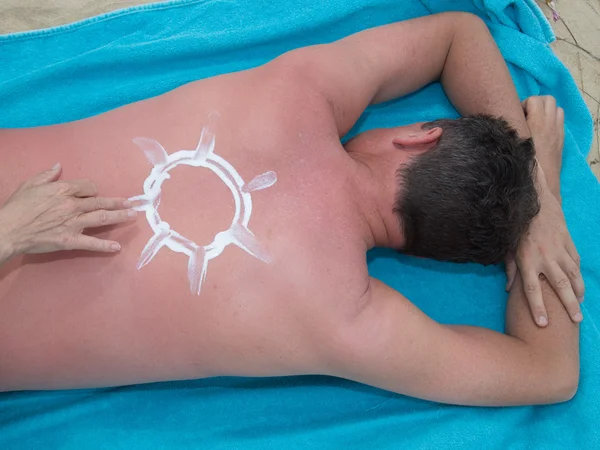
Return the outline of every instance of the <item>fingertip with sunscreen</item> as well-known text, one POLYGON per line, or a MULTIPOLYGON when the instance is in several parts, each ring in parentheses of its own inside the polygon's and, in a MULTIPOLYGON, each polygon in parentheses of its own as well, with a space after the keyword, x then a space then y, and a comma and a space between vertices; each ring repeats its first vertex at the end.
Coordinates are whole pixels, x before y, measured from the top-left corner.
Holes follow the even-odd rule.
POLYGON ((116 243, 112 243, 110 248, 111 248, 112 251, 117 252, 121 250, 121 246, 120 244, 115 242, 116 243))

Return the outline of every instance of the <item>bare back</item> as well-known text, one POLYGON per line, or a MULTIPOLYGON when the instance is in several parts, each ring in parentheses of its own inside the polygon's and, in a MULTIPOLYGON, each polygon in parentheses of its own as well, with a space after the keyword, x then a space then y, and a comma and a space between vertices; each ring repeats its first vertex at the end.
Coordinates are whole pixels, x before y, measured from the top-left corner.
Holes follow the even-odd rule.
MULTIPOLYGON (((247 226, 271 261, 266 263, 238 245, 227 245, 221 254, 209 260, 200 295, 190 291, 187 255, 162 247, 148 264, 137 271, 140 254, 154 234, 143 213, 135 223, 95 232, 122 242, 123 250, 117 255, 69 253, 20 257, 0 270, 0 376, 19 388, 52 388, 108 385, 220 375, 270 375, 315 372, 319 363, 319 344, 332 318, 350 313, 368 286, 364 244, 356 223, 344 165, 352 163, 340 144, 334 117, 326 100, 287 71, 280 71, 272 65, 191 83, 159 97, 129 105, 104 114, 68 124, 31 129, 0 130, 0 143, 3 153, 0 203, 26 178, 60 161, 64 168, 63 178, 92 178, 103 196, 135 196, 143 193, 143 184, 153 167, 131 139, 142 137, 154 139, 170 154, 183 149, 195 149, 211 113, 217 113, 214 153, 230 163, 246 183, 264 172, 275 172, 277 181, 268 188, 251 192, 252 213, 247 226)), ((180 234, 200 245, 208 245, 220 231, 228 229, 236 210, 233 195, 217 174, 205 168, 178 165, 163 183, 159 216, 180 234)))

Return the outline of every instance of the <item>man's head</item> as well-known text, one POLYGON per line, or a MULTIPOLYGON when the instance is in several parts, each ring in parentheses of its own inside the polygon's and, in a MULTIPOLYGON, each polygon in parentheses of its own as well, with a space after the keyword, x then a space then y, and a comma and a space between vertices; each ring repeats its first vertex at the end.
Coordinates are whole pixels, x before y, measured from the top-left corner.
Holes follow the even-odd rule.
POLYGON ((516 132, 500 119, 481 115, 453 120, 440 120, 390 129, 373 130, 372 136, 366 136, 371 155, 383 160, 395 171, 395 203, 393 208, 402 228, 404 240, 403 251, 408 254, 448 261, 493 264, 502 261, 507 254, 515 252, 521 238, 539 209, 539 205, 535 187, 535 156, 532 141, 519 138, 516 132))

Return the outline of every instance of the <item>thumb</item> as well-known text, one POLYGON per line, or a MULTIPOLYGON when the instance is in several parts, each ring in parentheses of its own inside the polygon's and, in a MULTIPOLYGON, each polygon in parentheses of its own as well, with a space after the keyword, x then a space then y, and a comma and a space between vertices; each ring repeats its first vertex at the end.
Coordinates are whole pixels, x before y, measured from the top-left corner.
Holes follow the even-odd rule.
POLYGON ((37 186, 48 183, 53 182, 59 179, 62 172, 62 168, 60 164, 61 163, 57 163, 49 170, 43 172, 37 175, 30 180, 27 184, 30 186, 37 186))

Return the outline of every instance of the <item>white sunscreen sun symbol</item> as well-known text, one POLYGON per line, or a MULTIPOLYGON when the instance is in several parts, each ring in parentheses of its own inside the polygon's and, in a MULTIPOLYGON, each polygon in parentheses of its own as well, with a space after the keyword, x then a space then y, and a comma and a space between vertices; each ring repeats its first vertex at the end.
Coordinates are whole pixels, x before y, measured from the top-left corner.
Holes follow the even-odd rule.
POLYGON ((209 117, 209 124, 202 129, 200 140, 195 150, 181 150, 169 155, 158 141, 147 138, 136 138, 132 141, 144 151, 146 158, 154 166, 143 185, 144 194, 129 198, 134 204, 134 210, 145 212, 147 220, 154 234, 143 249, 137 265, 138 270, 150 262, 164 245, 172 251, 186 254, 189 258, 188 265, 188 276, 191 292, 199 295, 206 276, 208 261, 220 255, 226 246, 233 243, 253 256, 265 262, 270 262, 270 257, 261 246, 256 237, 248 228, 252 207, 251 192, 267 188, 276 183, 277 177, 276 172, 270 171, 256 177, 246 184, 232 165, 214 152, 215 140, 214 126, 219 114, 213 113, 209 117), (207 168, 217 175, 231 191, 235 205, 235 212, 230 228, 216 234, 212 242, 205 246, 199 245, 172 229, 168 223, 162 220, 158 212, 161 199, 161 187, 164 181, 170 178, 169 172, 178 165, 207 168))

